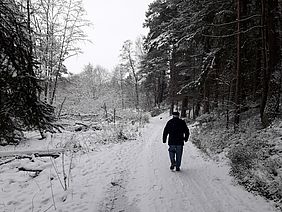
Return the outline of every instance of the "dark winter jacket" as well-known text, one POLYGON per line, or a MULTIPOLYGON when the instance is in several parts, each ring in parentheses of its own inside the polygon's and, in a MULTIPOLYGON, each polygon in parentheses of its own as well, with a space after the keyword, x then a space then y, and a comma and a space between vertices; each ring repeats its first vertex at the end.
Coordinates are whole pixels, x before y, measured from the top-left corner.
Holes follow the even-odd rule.
POLYGON ((174 117, 168 121, 164 129, 163 134, 163 143, 166 143, 167 137, 169 134, 168 145, 184 145, 184 140, 186 143, 189 137, 189 130, 184 120, 181 119, 177 117, 174 117))

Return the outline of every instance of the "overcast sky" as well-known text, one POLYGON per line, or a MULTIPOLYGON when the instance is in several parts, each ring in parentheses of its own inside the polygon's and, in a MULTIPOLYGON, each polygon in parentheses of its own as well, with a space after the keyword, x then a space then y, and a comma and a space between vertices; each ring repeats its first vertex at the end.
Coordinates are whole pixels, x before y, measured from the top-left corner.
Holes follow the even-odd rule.
POLYGON ((88 14, 88 18, 93 24, 92 28, 87 30, 88 38, 94 43, 81 43, 81 48, 84 53, 66 60, 65 64, 70 72, 75 73, 81 72, 84 66, 90 62, 94 65, 100 65, 110 70, 112 70, 114 66, 118 64, 119 58, 120 50, 124 41, 128 39, 135 41, 137 37, 143 34, 145 36, 148 30, 142 27, 145 19, 145 13, 147 10, 149 4, 154 0, 84 0, 84 7, 88 14))

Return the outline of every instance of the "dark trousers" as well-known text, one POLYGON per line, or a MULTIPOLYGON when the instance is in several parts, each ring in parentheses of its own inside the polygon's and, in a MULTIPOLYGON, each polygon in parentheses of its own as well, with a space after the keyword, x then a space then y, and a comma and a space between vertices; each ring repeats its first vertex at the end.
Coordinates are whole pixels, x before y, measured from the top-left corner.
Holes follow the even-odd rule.
POLYGON ((169 145, 169 150, 168 148, 169 153, 169 157, 170 157, 171 164, 175 164, 178 169, 181 165, 181 162, 183 150, 183 146, 181 145, 169 145))

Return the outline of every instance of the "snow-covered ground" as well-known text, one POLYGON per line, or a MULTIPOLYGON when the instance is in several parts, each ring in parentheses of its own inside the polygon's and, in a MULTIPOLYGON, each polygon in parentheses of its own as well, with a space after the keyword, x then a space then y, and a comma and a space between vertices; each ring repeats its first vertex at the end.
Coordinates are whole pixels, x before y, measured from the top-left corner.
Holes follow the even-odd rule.
MULTIPOLYGON (((90 212, 122 211, 129 212, 230 212, 270 212, 274 211, 272 204, 259 197, 247 192, 240 186, 236 185, 228 173, 228 166, 223 163, 209 160, 189 142, 185 145, 181 172, 173 172, 169 170, 169 161, 167 149, 167 144, 162 144, 162 130, 169 116, 163 115, 151 119, 150 123, 142 131, 142 135, 136 140, 132 140, 120 143, 96 146, 94 151, 72 153, 68 152, 56 159, 45 158, 17 159, 0 167, 0 211, 7 212, 14 211, 18 212, 31 211, 90 212), (20 167, 43 170, 36 177, 34 173, 19 171, 20 167)), ((80 139, 88 139, 90 143, 91 134, 86 137, 80 139)), ((14 151, 20 151, 18 146, 14 151)), ((34 148, 30 145, 30 149, 34 148)))

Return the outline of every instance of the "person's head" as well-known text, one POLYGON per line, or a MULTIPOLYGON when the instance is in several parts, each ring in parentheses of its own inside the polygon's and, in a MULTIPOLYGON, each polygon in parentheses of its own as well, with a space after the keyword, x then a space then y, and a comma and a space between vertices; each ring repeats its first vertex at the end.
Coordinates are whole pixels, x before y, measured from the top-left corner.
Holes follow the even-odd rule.
POLYGON ((172 112, 173 117, 175 118, 179 118, 180 115, 179 112, 175 111, 177 112, 172 112))

